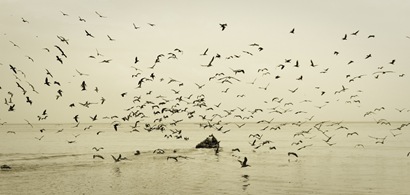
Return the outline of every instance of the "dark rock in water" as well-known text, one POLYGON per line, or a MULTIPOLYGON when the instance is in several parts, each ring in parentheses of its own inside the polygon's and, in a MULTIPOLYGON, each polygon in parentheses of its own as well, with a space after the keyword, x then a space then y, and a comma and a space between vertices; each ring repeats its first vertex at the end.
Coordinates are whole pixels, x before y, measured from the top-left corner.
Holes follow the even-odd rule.
POLYGON ((211 135, 210 135, 204 140, 195 146, 197 147, 195 148, 219 148, 219 142, 213 135, 212 133, 211 135))
POLYGON ((2 165, 0 168, 2 170, 9 170, 12 168, 8 165, 2 165))

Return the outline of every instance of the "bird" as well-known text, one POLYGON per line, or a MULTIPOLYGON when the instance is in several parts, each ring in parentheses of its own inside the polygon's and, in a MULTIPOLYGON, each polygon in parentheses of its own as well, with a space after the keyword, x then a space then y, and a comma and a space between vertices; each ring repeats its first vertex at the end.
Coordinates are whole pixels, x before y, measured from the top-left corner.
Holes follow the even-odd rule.
POLYGON ((224 31, 227 26, 227 24, 225 23, 221 24, 219 24, 221 28, 222 31, 224 31))
POLYGON ((91 34, 86 30, 85 29, 86 36, 89 36, 93 38, 95 37, 91 34))
POLYGON ((241 164, 241 168, 248 167, 249 167, 251 166, 247 164, 248 158, 247 160, 247 156, 246 158, 245 156, 243 161, 239 160, 237 161, 241 164))
POLYGON ((76 115, 73 117, 76 123, 79 123, 78 119, 79 115, 76 115))
POLYGON ((356 132, 350 132, 352 133, 347 133, 346 137, 353 135, 358 135, 358 133, 356 132))
POLYGON ((96 121, 97 119, 97 114, 93 116, 91 116, 89 117, 93 120, 91 121, 96 121))
POLYGON ((57 61, 61 63, 62 65, 63 63, 62 59, 58 56, 56 56, 57 61))
POLYGON ((207 53, 209 49, 208 47, 202 54, 199 55, 205 56, 203 55, 207 55, 207 53))
POLYGON ((20 48, 19 45, 18 45, 12 41, 8 41, 13 44, 14 47, 20 48))
POLYGON ((98 155, 94 154, 93 157, 93 159, 97 158, 104 159, 104 157, 100 155, 96 154, 98 155))
POLYGON ((17 74, 17 70, 16 67, 15 67, 10 64, 9 65, 10 69, 15 73, 13 74, 17 74))
POLYGON ((12 169, 11 166, 7 165, 2 165, 1 167, 0 165, 0 169, 3 170, 11 170, 12 169))
POLYGON ((67 56, 63 50, 57 45, 54 45, 60 52, 62 56, 65 56, 63 57, 67 58, 67 56))
POLYGON ((101 18, 105 18, 107 17, 100 14, 96 11, 94 12, 101 18))
POLYGON ((296 33, 295 32, 295 28, 294 28, 289 32, 292 34, 296 33))
POLYGON ((212 66, 212 62, 213 62, 215 57, 212 57, 211 61, 206 65, 200 65, 206 67, 211 67, 212 66))
POLYGON ((121 155, 120 153, 119 155, 116 159, 112 154, 111 156, 115 162, 119 162, 125 158, 120 157, 122 156, 121 155))
POLYGON ((316 64, 314 64, 313 60, 310 60, 311 66, 314 67, 319 66, 316 64))
POLYGON ((347 35, 346 33, 342 39, 343 40, 347 40, 347 35))
POLYGON ((29 21, 25 19, 23 17, 21 18, 23 23, 29 23, 29 21))
POLYGON ((154 153, 159 154, 163 154, 166 152, 162 149, 157 149, 152 152, 154 153))
POLYGON ((81 84, 82 90, 83 91, 87 90, 86 89, 86 85, 87 86, 84 80, 81 84))
POLYGON ((118 129, 119 123, 114 124, 113 126, 116 132, 118 129))
POLYGON ((86 20, 82 18, 79 16, 78 15, 79 21, 86 22, 86 20))
POLYGON ((110 41, 115 41, 115 39, 111 38, 108 34, 107 36, 110 41))
POLYGON ((109 63, 113 60, 111 59, 105 59, 107 60, 103 60, 99 63, 109 63))
POLYGON ((290 155, 297 157, 299 156, 295 153, 293 152, 292 152, 288 152, 288 156, 292 156, 290 155))
POLYGON ((95 147, 91 148, 96 151, 98 151, 105 148, 102 147, 98 147, 100 148, 95 147))
POLYGON ((371 57, 373 56, 370 54, 369 54, 364 58, 367 59, 371 57))
POLYGON ((350 34, 356 36, 359 32, 359 30, 356 31, 350 34))

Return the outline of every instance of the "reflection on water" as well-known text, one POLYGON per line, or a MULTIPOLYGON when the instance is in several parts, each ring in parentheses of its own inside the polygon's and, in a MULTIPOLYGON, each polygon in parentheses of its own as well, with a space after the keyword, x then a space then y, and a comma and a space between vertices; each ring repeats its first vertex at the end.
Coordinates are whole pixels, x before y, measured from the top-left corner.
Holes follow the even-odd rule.
POLYGON ((121 177, 121 172, 120 167, 116 166, 114 167, 113 168, 113 175, 116 177, 121 177))
MULTIPOLYGON (((7 164, 13 168, 9 171, 0 171, 0 194, 116 194, 120 193, 127 194, 408 194, 410 178, 410 157, 406 157, 410 147, 408 130, 396 137, 388 137, 383 145, 377 144, 368 135, 380 134, 380 137, 385 137, 377 130, 386 131, 380 128, 345 124, 359 133, 359 136, 346 138, 345 132, 338 130, 332 140, 337 145, 329 146, 321 140, 320 133, 311 131, 308 137, 318 136, 317 138, 304 140, 302 144, 310 146, 298 150, 301 146, 291 145, 302 138, 293 138, 294 134, 310 127, 289 128, 279 131, 233 130, 228 134, 215 134, 222 146, 218 154, 212 149, 194 149, 195 145, 210 134, 205 131, 195 131, 195 126, 182 126, 183 132, 190 137, 189 141, 183 140, 173 140, 164 138, 161 132, 141 133, 110 132, 106 128, 104 134, 96 136, 94 132, 78 132, 66 130, 58 134, 53 133, 45 134, 41 141, 35 139, 39 132, 17 130, 15 135, 0 136, 0 165, 7 164), (254 144, 259 147, 251 146, 253 139, 249 138, 250 133, 263 134, 263 138, 254 144), (74 134, 82 134, 77 137, 75 143, 69 144, 65 141, 67 136, 74 134), (251 167, 242 167, 238 160, 242 160, 246 156, 251 167), (115 162, 110 155, 118 156, 120 154, 128 159, 115 162), (158 148, 164 149, 162 154, 153 153, 158 148), (93 158, 93 155, 101 155, 105 159, 93 158), (98 151, 92 150, 93 147, 105 147, 98 151), (140 155, 134 155, 136 147, 140 151, 140 155), (287 155, 290 151, 294 152, 299 156, 287 155), (270 141, 269 145, 262 145, 266 140, 270 141), (360 143, 365 147, 355 147, 360 143), (275 145, 276 150, 269 149, 275 145), (177 160, 168 158, 176 156, 177 160)), ((246 125, 251 129, 261 129, 257 126, 246 125)), ((51 133, 54 129, 47 128, 51 133)))
POLYGON ((243 181, 242 189, 245 191, 250 184, 249 179, 249 175, 246 174, 241 176, 243 178, 242 183, 243 181))

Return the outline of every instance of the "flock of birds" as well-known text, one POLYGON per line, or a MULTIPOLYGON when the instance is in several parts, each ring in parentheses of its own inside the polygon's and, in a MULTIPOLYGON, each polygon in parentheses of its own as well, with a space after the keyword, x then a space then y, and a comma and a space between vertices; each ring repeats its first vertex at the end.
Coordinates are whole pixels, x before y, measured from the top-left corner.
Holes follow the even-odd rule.
MULTIPOLYGON (((164 139, 174 139, 189 140, 178 127, 179 123, 199 122, 200 129, 211 129, 223 133, 234 132, 227 128, 231 125, 241 128, 252 122, 265 126, 257 131, 271 130, 275 131, 288 126, 299 127, 311 121, 311 127, 294 134, 293 138, 302 138, 290 145, 299 147, 294 151, 288 151, 288 156, 298 158, 296 151, 312 146, 312 144, 303 145, 308 139, 320 139, 330 147, 337 142, 333 142, 336 130, 345 129, 343 135, 347 138, 361 134, 351 130, 341 122, 322 121, 314 123, 315 113, 326 112, 326 106, 333 104, 343 104, 357 108, 367 100, 359 98, 367 89, 356 89, 352 83, 362 79, 372 80, 377 79, 402 79, 407 73, 399 73, 395 70, 400 59, 391 59, 364 73, 341 75, 340 80, 333 89, 325 89, 318 85, 311 88, 304 86, 303 82, 308 82, 313 77, 301 74, 307 69, 314 72, 313 78, 325 75, 332 71, 333 66, 317 63, 318 59, 312 59, 306 62, 302 60, 287 58, 275 65, 268 65, 264 67, 239 67, 235 64, 227 68, 223 63, 244 59, 251 59, 268 50, 260 43, 250 43, 239 52, 228 54, 219 53, 210 47, 195 54, 200 62, 195 66, 209 76, 203 81, 184 81, 179 79, 177 75, 166 75, 161 70, 169 63, 176 63, 189 53, 179 48, 153 56, 151 63, 141 63, 149 61, 138 56, 129 56, 129 74, 120 76, 131 80, 130 89, 117 95, 117 99, 106 98, 102 94, 112 93, 105 91, 92 78, 94 73, 85 73, 80 68, 71 70, 74 74, 68 82, 63 79, 69 72, 63 72, 58 70, 62 65, 69 66, 71 40, 77 38, 55 35, 55 44, 38 46, 42 53, 34 56, 15 40, 8 40, 10 47, 2 46, 26 59, 25 63, 17 64, 10 62, 5 58, 1 59, 0 66, 2 77, 11 76, 14 80, 0 81, 0 93, 4 102, 0 108, 2 115, 23 112, 27 107, 34 116, 28 119, 23 119, 31 128, 35 128, 31 122, 35 120, 40 123, 45 122, 58 113, 48 113, 53 109, 44 104, 42 110, 30 109, 44 98, 54 97, 50 105, 58 105, 60 112, 86 110, 88 111, 73 115, 67 120, 74 123, 73 129, 82 129, 87 132, 94 128, 92 123, 111 123, 113 131, 160 131, 164 132, 164 139), (103 116, 98 113, 108 102, 122 102, 129 107, 122 108, 115 115, 103 116), (43 80, 34 80, 26 70, 28 66, 35 66, 43 71, 43 80), (284 89, 275 85, 291 80, 296 83, 294 88, 284 89), (274 119, 279 116, 297 120, 293 122, 279 123, 274 119), (82 101, 65 99, 67 93, 76 96, 89 99, 82 101), (49 64, 37 64, 37 57, 49 60, 49 64), (252 93, 263 94, 265 96, 251 99, 252 93), (300 91, 308 92, 309 96, 299 95, 300 91), (292 78, 285 78, 293 72, 297 75, 292 78), (279 96, 272 95, 275 91, 282 91, 279 96), (325 126, 334 128, 330 131, 325 126), (235 102, 234 107, 230 101, 235 102), (83 123, 88 125, 79 126, 83 123)), ((390 108, 381 106, 368 110, 362 114, 365 120, 372 116, 376 124, 387 126, 392 125, 388 120, 377 118, 378 114, 387 110, 394 110, 402 114, 410 112, 409 108, 390 108)), ((271 150, 277 150, 272 141, 263 138, 263 133, 249 134, 251 148, 256 150, 266 145, 271 150)), ((83 60, 89 60, 98 65, 115 63, 115 59, 95 48, 95 53, 83 56, 83 60)), ((114 35, 105 35, 85 29, 76 29, 85 37, 99 42, 106 41, 115 43, 118 38, 114 35)), ((399 136, 410 123, 402 123, 395 128, 390 128, 389 133, 382 137, 368 135, 369 139, 374 139, 376 144, 384 144, 387 138, 399 136)), ((107 16, 96 11, 94 16, 89 15, 89 19, 80 16, 74 17, 64 12, 60 12, 60 17, 68 17, 81 23, 88 23, 99 19, 104 20, 107 16)), ((363 56, 363 59, 350 59, 344 65, 348 68, 375 57, 370 53, 363 56)), ((136 33, 143 28, 161 28, 152 22, 141 26, 130 22, 129 27, 134 29, 136 33)), ((348 41, 352 38, 361 36, 360 30, 349 33, 342 33, 339 42, 348 41)), ((214 25, 223 33, 229 29, 227 22, 214 25)), ((40 136, 34 138, 40 141, 47 138, 46 129, 39 129, 40 136)), ((249 167, 247 158, 238 157, 241 167, 249 167)), ((344 52, 336 50, 328 52, 333 54, 336 61, 344 52)), ((21 25, 36 25, 26 18, 21 18, 21 25)), ((188 159, 186 156, 168 156, 167 160, 172 159, 176 161, 180 158, 188 159)), ((370 41, 377 38, 373 33, 362 37, 370 41)), ((286 32, 295 37, 298 32, 295 27, 286 32)), ((116 162, 127 159, 120 155, 111 157, 116 162)), ((96 137, 105 131, 96 129, 96 137)), ((153 153, 163 154, 164 150, 159 149, 153 153)), ((96 153, 92 158, 105 158, 96 153)), ((0 125, 5 125, 8 121, 3 121, 0 117, 0 125)), ((104 147, 93 147, 96 152, 104 147)), ((67 140, 70 145, 76 140, 67 140)), ((0 39, 8 39, 6 34, 0 39)), ((364 147, 362 143, 354 147, 364 147)), ((17 134, 10 130, 6 133, 17 134)), ((239 152, 239 147, 232 150, 239 152)), ((134 155, 140 155, 139 150, 134 155)), ((56 133, 63 132, 63 128, 56 133)))

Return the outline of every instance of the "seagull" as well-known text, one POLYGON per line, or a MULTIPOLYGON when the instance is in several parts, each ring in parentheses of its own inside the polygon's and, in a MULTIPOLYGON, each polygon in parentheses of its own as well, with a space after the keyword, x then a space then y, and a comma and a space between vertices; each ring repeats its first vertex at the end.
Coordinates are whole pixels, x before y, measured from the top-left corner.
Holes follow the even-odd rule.
POLYGON ((208 48, 204 51, 205 52, 199 55, 205 56, 203 55, 207 55, 208 50, 210 49, 208 48))
POLYGON ((87 21, 79 16, 79 21, 85 22, 87 21))
POLYGON ((23 23, 29 23, 29 21, 25 19, 23 17, 21 18, 23 23))
POLYGON ((126 158, 121 158, 121 154, 119 154, 118 158, 115 158, 112 154, 111 156, 115 162, 119 162, 124 159, 126 158))
POLYGON ((224 24, 220 24, 220 26, 222 30, 223 32, 227 26, 227 24, 225 22, 224 24))
POLYGON ((98 147, 100 148, 95 147, 91 148, 95 150, 96 151, 98 151, 105 148, 102 147, 98 147))
POLYGON ((3 170, 9 170, 12 168, 8 165, 2 165, 1 167, 0 165, 0 169, 3 170))
POLYGON ((100 14, 96 11, 94 12, 101 18, 105 18, 107 17, 100 14))
POLYGON ((8 41, 13 44, 14 47, 20 48, 19 45, 16 44, 12 41, 8 41))
POLYGON ((17 72, 16 67, 15 67, 10 64, 11 65, 9 65, 11 70, 16 74, 17 74, 17 72))
POLYGON ((118 129, 119 124, 117 123, 113 125, 113 126, 116 132, 118 129))
POLYGON ((61 52, 61 55, 65 57, 66 59, 67 57, 63 50, 57 45, 54 46, 61 52))
POLYGON ((115 41, 115 39, 112 39, 108 34, 107 37, 108 37, 110 41, 115 41))
POLYGON ((82 91, 85 91, 86 89, 86 84, 84 80, 81 85, 82 89, 82 91))
POLYGON ((241 166, 241 168, 248 167, 249 167, 251 166, 247 164, 247 156, 246 158, 245 156, 243 161, 239 160, 237 161, 240 162, 241 166))
POLYGON ((109 60, 104 60, 99 63, 111 63, 109 62, 113 60, 111 59, 107 59, 109 60))
MULTIPOLYGON (((212 66, 212 63, 213 62, 215 57, 212 57, 211 61, 207 65, 200 65, 205 67, 211 67, 212 66)), ((206 52, 205 52, 206 53, 206 52)), ((205 55, 206 55, 206 54, 205 55)))
POLYGON ((354 32, 350 34, 356 36, 359 32, 359 30, 358 30, 355 32, 354 32))
POLYGON ((59 61, 62 65, 63 63, 62 59, 58 56, 56 56, 57 61, 59 61))
POLYGON ((93 159, 95 159, 97 157, 103 159, 104 159, 104 157, 100 155, 93 155, 93 159))
POLYGON ((358 133, 357 132, 353 132, 351 133, 347 133, 346 137, 353 135, 358 135, 358 133))
POLYGON ((89 76, 89 74, 86 74, 81 72, 76 69, 76 72, 81 76, 89 76))
POLYGON ((296 153, 292 152, 288 152, 288 156, 294 155, 292 156, 298 157, 298 155, 296 153))
POLYGON ((89 36, 93 38, 95 37, 91 34, 86 30, 85 29, 86 36, 89 36))

